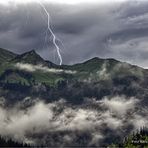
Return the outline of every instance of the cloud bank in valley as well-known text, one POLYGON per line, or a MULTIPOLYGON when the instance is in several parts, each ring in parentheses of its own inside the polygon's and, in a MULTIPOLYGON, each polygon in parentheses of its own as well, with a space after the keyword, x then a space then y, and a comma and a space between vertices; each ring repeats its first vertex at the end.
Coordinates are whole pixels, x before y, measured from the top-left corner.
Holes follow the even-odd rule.
MULTIPOLYGON (((34 135, 40 135, 40 142, 43 142, 47 140, 44 136, 53 133, 58 135, 62 132, 65 132, 63 137, 58 139, 60 144, 67 144, 74 143, 74 139, 79 135, 79 136, 84 133, 89 133, 88 145, 94 144, 99 145, 101 141, 102 141, 112 134, 113 130, 114 136, 118 136, 123 138, 129 131, 125 131, 129 128, 128 127, 132 126, 131 131, 139 128, 143 126, 148 126, 147 119, 147 108, 144 108, 138 111, 139 106, 138 105, 138 100, 134 98, 126 98, 123 96, 120 97, 118 96, 113 98, 105 98, 100 101, 96 101, 95 99, 90 99, 86 100, 83 106, 72 106, 68 104, 63 100, 51 103, 46 103, 40 100, 33 102, 30 106, 25 109, 22 108, 24 102, 20 102, 12 108, 6 108, 2 106, 0 108, 0 131, 3 136, 9 136, 18 140, 21 140, 30 143, 38 143, 39 137, 34 135), (105 135, 104 132, 105 129, 110 129, 105 135), (118 108, 120 105, 120 109, 118 108)), ((27 99, 23 100, 27 102, 27 99)))

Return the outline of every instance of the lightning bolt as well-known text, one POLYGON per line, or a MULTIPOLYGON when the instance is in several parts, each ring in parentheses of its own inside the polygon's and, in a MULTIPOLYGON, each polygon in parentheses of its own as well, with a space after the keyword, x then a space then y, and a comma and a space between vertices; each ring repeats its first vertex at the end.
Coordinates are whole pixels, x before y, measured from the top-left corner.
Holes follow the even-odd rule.
POLYGON ((51 30, 50 21, 50 15, 45 6, 39 1, 38 2, 41 7, 42 7, 45 12, 47 16, 47 31, 49 31, 51 33, 52 37, 52 41, 56 49, 56 51, 58 55, 60 61, 60 65, 62 65, 63 59, 62 61, 62 56, 61 55, 59 45, 58 47, 57 41, 60 41, 62 43, 59 39, 57 39, 52 29, 51 30))

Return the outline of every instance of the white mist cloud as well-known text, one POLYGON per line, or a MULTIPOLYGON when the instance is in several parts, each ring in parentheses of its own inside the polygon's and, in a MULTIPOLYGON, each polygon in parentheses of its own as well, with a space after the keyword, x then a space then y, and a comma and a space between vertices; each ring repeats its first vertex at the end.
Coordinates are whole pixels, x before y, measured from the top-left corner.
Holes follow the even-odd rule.
POLYGON ((144 107, 136 110, 138 111, 134 113, 133 116, 133 118, 129 121, 132 123, 133 123, 135 129, 141 129, 139 128, 144 127, 148 128, 148 115, 147 117, 148 113, 148 108, 146 107, 144 107))
POLYGON ((101 101, 111 112, 115 112, 116 114, 123 115, 127 113, 127 111, 131 110, 129 109, 134 109, 135 105, 138 101, 137 99, 133 98, 126 99, 125 97, 121 97, 117 96, 118 97, 110 98, 112 99, 105 98, 101 101))
POLYGON ((100 70, 98 71, 97 72, 98 76, 99 74, 99 78, 103 80, 106 79, 110 78, 110 73, 107 72, 107 62, 105 62, 102 66, 100 70))
POLYGON ((49 123, 49 119, 53 118, 52 117, 52 113, 50 109, 49 111, 48 105, 46 105, 42 102, 39 102, 34 105, 34 106, 29 108, 25 110, 20 110, 22 109, 16 108, 8 109, 0 108, 0 119, 1 123, 0 126, 0 130, 2 135, 6 135, 13 136, 14 134, 14 138, 19 139, 24 139, 26 133, 31 133, 35 132, 36 133, 40 132, 44 130, 48 127, 49 123))
POLYGON ((134 119, 131 121, 133 122, 136 129, 140 129, 142 127, 148 127, 147 124, 148 126, 148 120, 147 116, 146 118, 140 115, 135 115, 134 119))
POLYGON ((47 73, 60 73, 75 74, 76 72, 77 71, 66 70, 51 68, 49 68, 45 66, 39 65, 35 65, 29 64, 25 63, 27 64, 22 63, 18 63, 14 66, 17 68, 21 70, 24 70, 30 72, 41 71, 47 73))

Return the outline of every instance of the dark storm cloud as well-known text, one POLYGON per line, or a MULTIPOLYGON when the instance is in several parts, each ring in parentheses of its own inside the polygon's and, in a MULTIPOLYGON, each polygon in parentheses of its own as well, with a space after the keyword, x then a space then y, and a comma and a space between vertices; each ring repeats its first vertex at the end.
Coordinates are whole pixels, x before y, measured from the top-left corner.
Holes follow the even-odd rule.
POLYGON ((148 6, 148 3, 146 1, 142 1, 138 0, 136 1, 132 2, 134 1, 130 1, 127 3, 123 4, 120 11, 122 18, 132 17, 139 16, 144 15, 142 14, 147 14, 148 8, 147 10, 148 6))
POLYGON ((148 35, 148 28, 130 28, 132 29, 128 29, 120 31, 119 31, 110 35, 109 35, 112 39, 112 40, 116 41, 117 40, 123 42, 124 41, 128 41, 129 39, 136 38, 147 37, 148 35))
MULTIPOLYGON (((138 0, 140 1, 129 1, 117 3, 95 4, 81 4, 77 5, 55 4, 44 4, 50 13, 51 17, 51 25, 56 35, 64 44, 64 46, 59 43, 60 47, 62 48, 62 52, 63 60, 64 64, 71 64, 80 62, 86 60, 95 56, 104 57, 112 57, 121 60, 128 61, 135 64, 145 67, 147 66, 147 60, 146 52, 147 54, 148 16, 148 2, 138 0)), ((58 60, 55 60, 56 54, 54 47, 51 41, 52 40, 51 35, 47 37, 47 43, 46 41, 47 19, 46 14, 38 3, 31 3, 27 4, 21 4, 10 6, 0 6, 0 47, 5 48, 18 53, 22 53, 34 49, 46 59, 51 60, 54 62, 58 63, 58 60)))

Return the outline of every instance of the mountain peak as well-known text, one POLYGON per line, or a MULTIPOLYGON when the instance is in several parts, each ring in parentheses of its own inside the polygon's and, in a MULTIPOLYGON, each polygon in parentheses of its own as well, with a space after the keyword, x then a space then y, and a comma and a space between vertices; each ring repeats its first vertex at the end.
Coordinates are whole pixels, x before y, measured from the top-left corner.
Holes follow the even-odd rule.
POLYGON ((36 54, 37 54, 35 50, 31 50, 31 51, 24 53, 27 54, 33 54, 31 55, 36 54))
POLYGON ((46 66, 48 65, 46 61, 39 55, 37 54, 35 50, 32 50, 16 57, 13 61, 15 62, 19 62, 31 64, 36 65, 40 64, 46 66))
POLYGON ((84 63, 95 62, 102 61, 102 59, 98 57, 93 57, 95 58, 92 58, 84 62, 84 63))
POLYGON ((106 62, 104 61, 108 62, 106 61, 111 62, 121 62, 117 60, 112 58, 103 58, 95 57, 93 58, 92 58, 88 60, 85 62, 83 63, 96 62, 106 62))

